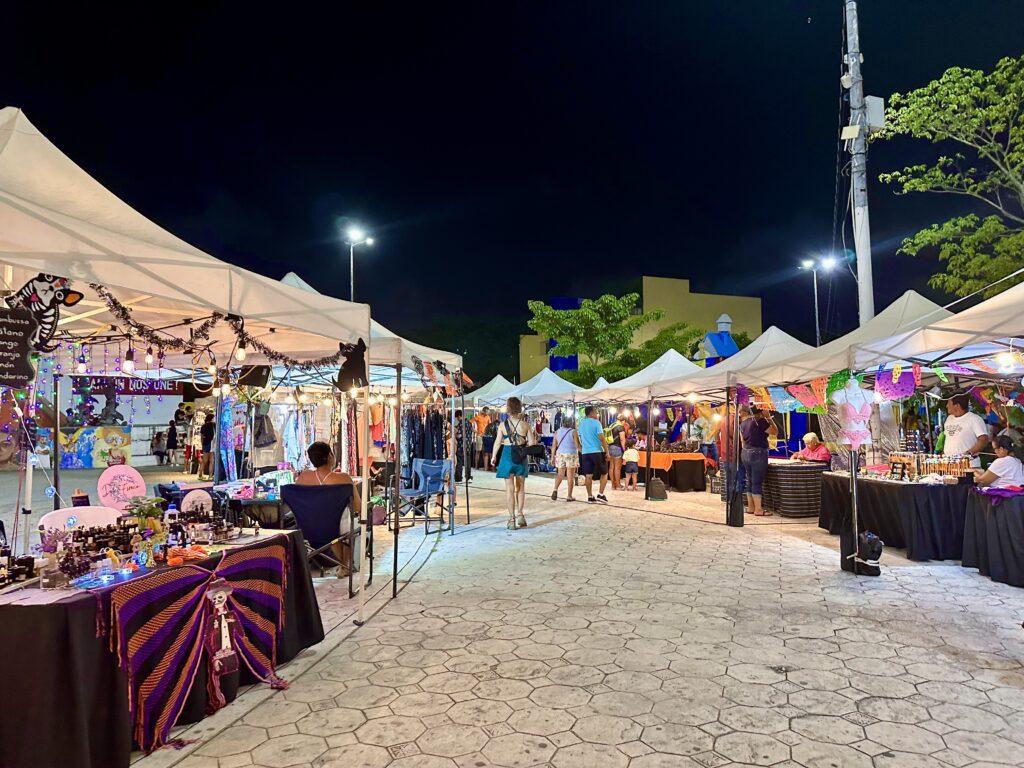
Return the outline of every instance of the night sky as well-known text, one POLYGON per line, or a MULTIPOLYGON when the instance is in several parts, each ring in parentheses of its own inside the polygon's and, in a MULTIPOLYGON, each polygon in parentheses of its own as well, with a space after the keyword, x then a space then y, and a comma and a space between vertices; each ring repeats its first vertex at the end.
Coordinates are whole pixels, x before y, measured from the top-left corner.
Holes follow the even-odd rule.
MULTIPOLYGON (((277 278, 292 269, 323 292, 348 299, 348 254, 338 235, 339 224, 358 220, 378 239, 375 247, 357 253, 356 299, 371 303, 374 317, 403 336, 466 353, 466 369, 477 378, 517 374, 517 334, 526 331, 526 299, 637 289, 641 274, 691 278, 694 289, 764 296, 764 320, 808 341, 814 340, 810 276, 796 271, 798 260, 832 249, 842 23, 841 0, 588 2, 549 3, 364 3, 314 12, 300 3, 260 15, 251 4, 172 4, 164 16, 149 10, 106 12, 94 3, 59 10, 22 2, 8 10, 0 91, 4 104, 22 107, 37 127, 99 181, 150 218, 213 255, 277 278)), ((923 84, 952 65, 990 68, 999 57, 1023 52, 1024 3, 1019 0, 861 0, 861 35, 867 93, 884 96, 923 84)), ((940 300, 925 287, 936 262, 894 255, 902 237, 967 206, 945 198, 897 198, 875 180, 870 191, 878 309, 912 287, 940 300)), ((824 335, 834 337, 856 325, 856 287, 849 274, 835 279, 824 335)), ((870 175, 930 157, 929 148, 895 143, 872 146, 870 175)))

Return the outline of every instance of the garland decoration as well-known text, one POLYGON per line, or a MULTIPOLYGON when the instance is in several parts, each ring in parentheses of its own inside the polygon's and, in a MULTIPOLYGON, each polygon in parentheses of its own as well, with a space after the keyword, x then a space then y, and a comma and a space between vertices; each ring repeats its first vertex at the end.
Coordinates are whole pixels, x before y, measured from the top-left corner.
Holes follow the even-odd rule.
POLYGON ((162 351, 167 349, 181 351, 197 349, 197 341, 208 341, 213 328, 226 316, 216 311, 198 327, 190 328, 190 336, 188 340, 175 337, 158 335, 154 330, 140 323, 133 318, 128 307, 119 302, 107 289, 100 285, 91 283, 89 287, 98 294, 106 304, 108 309, 119 321, 130 329, 133 335, 144 340, 148 344, 158 348, 162 351))
POLYGON ((273 349, 257 338, 249 334, 244 328, 244 320, 231 316, 226 320, 234 332, 240 345, 259 352, 270 362, 293 367, 303 371, 308 371, 316 368, 333 366, 357 350, 361 344, 365 350, 365 343, 360 341, 360 344, 339 344, 339 351, 334 354, 311 360, 301 361, 273 349))

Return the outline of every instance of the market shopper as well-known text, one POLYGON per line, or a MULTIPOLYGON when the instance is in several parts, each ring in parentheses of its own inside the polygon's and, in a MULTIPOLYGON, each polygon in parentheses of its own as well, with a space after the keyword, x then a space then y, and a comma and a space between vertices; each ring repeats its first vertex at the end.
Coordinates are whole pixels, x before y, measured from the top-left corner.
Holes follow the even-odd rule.
POLYGON ((636 446, 638 441, 634 438, 629 438, 623 456, 623 463, 625 475, 625 489, 628 491, 636 491, 637 487, 639 456, 639 452, 636 446))
POLYGON ((172 465, 177 464, 178 437, 177 424, 176 419, 171 419, 168 424, 167 436, 166 440, 167 464, 172 465))
POLYGON ((994 488, 1011 487, 1024 487, 1024 465, 1014 454, 1014 445, 1012 439, 1004 434, 996 437, 993 443, 994 450, 997 457, 986 470, 975 469, 976 483, 981 486, 986 486, 994 488))
POLYGON ((965 393, 951 396, 947 402, 948 416, 944 424, 945 439, 942 450, 944 456, 972 456, 971 466, 977 468, 981 466, 979 455, 990 442, 988 428, 981 416, 969 411, 969 397, 965 393))
POLYGON ((573 496, 576 472, 579 466, 579 455, 582 449, 580 440, 573 416, 569 415, 562 418, 561 427, 557 430, 553 440, 553 447, 556 470, 555 485, 551 495, 552 500, 557 500, 559 488, 564 478, 568 480, 567 495, 567 501, 571 502, 575 500, 573 496))
POLYGON ((499 429, 502 423, 496 414, 486 428, 483 437, 484 470, 490 471, 495 468, 492 465, 492 454, 499 429))
POLYGON ((151 452, 157 459, 158 465, 163 465, 166 461, 168 452, 166 436, 164 432, 157 432, 153 437, 151 441, 151 452))
POLYGON ((585 482, 589 503, 599 502, 608 503, 605 491, 608 480, 608 448, 601 422, 597 419, 598 409, 594 406, 588 406, 585 411, 585 418, 580 422, 578 430, 581 443, 582 456, 580 470, 585 477, 585 482), (599 492, 595 497, 593 493, 593 479, 600 479, 599 492))
POLYGON ((523 413, 522 401, 514 397, 507 400, 506 409, 507 417, 499 430, 493 451, 493 458, 497 463, 496 477, 505 480, 508 517, 507 529, 513 530, 528 526, 524 514, 525 496, 525 481, 528 475, 528 457, 519 462, 513 461, 512 446, 527 446, 537 444, 536 433, 523 413))
POLYGON ((476 415, 471 418, 474 426, 474 453, 472 457, 472 466, 475 468, 484 468, 485 456, 483 441, 484 436, 491 421, 490 409, 484 406, 476 415))
POLYGON ((200 429, 201 450, 202 454, 199 472, 200 476, 212 476, 213 458, 213 442, 215 434, 215 418, 213 413, 208 413, 204 423, 200 429))
POLYGON ((808 462, 831 463, 831 454, 828 448, 819 439, 816 433, 810 432, 804 435, 803 440, 805 447, 791 456, 792 460, 808 462))
POLYGON ((758 408, 745 405, 739 408, 741 440, 743 445, 741 456, 745 474, 749 504, 749 511, 756 516, 771 516, 772 512, 763 510, 762 505, 763 484, 768 466, 769 437, 778 435, 778 427, 758 408))
POLYGON ((612 489, 619 490, 622 479, 622 457, 626 448, 626 440, 628 428, 624 418, 624 414, 620 413, 608 431, 610 439, 608 440, 607 453, 609 460, 609 471, 612 489))

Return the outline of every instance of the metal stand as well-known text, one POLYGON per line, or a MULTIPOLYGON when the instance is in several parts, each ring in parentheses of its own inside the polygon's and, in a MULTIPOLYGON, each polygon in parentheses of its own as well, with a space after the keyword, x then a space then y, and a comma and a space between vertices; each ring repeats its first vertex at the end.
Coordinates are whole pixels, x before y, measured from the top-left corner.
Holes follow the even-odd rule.
MULTIPOLYGON (((469 489, 471 466, 471 461, 467 459, 467 447, 465 437, 465 423, 467 416, 466 412, 464 386, 461 377, 461 370, 460 373, 459 390, 460 390, 463 419, 462 425, 463 463, 465 487, 466 509, 466 524, 470 525, 470 500, 469 489)), ((472 453, 470 453, 470 460, 472 457, 472 453)))
POLYGON ((53 462, 53 486, 54 490, 53 501, 53 510, 60 509, 60 468, 61 462, 60 391, 60 374, 53 374, 54 417, 53 462))
POLYGON ((653 442, 655 438, 653 416, 654 401, 652 392, 649 391, 648 410, 647 419, 648 435, 646 452, 645 500, 650 500, 650 492, 651 480, 654 471, 652 464, 653 442))
POLYGON ((402 415, 403 411, 402 396, 402 364, 397 364, 396 369, 396 437, 395 441, 396 447, 394 488, 391 497, 391 519, 393 531, 393 564, 392 599, 397 596, 398 575, 399 525, 399 515, 402 469, 402 415))
POLYGON ((859 540, 858 507, 858 484, 857 479, 859 468, 859 452, 851 449, 850 452, 850 478, 851 500, 851 519, 853 534, 854 553, 851 555, 853 566, 853 574, 860 575, 859 540))

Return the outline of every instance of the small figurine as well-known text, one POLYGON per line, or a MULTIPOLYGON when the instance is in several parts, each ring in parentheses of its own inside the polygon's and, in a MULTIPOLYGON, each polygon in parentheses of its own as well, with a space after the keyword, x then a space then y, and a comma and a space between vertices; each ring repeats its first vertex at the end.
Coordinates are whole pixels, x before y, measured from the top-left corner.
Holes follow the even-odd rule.
POLYGON ((226 701, 220 687, 220 677, 238 671, 240 662, 232 644, 232 638, 237 619, 227 603, 232 591, 231 585, 221 577, 211 582, 207 590, 206 596, 210 603, 212 614, 205 643, 210 662, 209 699, 206 712, 211 713, 225 705, 226 701))

